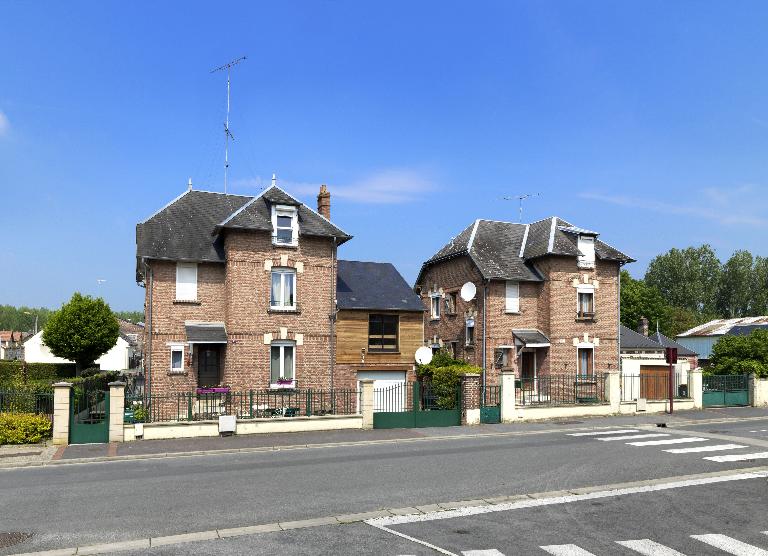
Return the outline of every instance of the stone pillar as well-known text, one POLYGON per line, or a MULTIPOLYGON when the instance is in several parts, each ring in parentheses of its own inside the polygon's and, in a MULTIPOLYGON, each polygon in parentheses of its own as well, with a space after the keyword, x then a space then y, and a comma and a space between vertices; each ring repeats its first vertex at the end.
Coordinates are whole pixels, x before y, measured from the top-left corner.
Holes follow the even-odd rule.
POLYGON ((365 379, 360 381, 362 390, 361 397, 362 428, 368 430, 373 429, 374 397, 374 380, 370 379, 365 379))
POLYGON ((768 405, 768 379, 756 377, 753 373, 749 379, 749 401, 751 406, 758 407, 763 407, 768 405))
POLYGON ((53 428, 53 445, 68 445, 69 441, 70 405, 70 396, 72 384, 67 382, 54 383, 54 405, 53 428))
POLYGON ((694 408, 699 409, 703 408, 703 391, 702 370, 699 368, 689 371, 689 394, 694 402, 694 408))
POLYGON ((514 370, 502 370, 501 373, 501 423, 507 423, 515 421, 515 407, 516 393, 515 388, 516 374, 514 370))
POLYGON ((109 385, 109 442, 124 442, 124 418, 125 396, 125 382, 110 382, 109 385))
POLYGON ((611 408, 614 413, 619 413, 621 401, 621 380, 619 371, 609 371, 605 373, 605 392, 607 400, 610 404, 611 408))
POLYGON ((461 374, 461 425, 475 425, 480 424, 480 417, 481 375, 472 373, 461 374))

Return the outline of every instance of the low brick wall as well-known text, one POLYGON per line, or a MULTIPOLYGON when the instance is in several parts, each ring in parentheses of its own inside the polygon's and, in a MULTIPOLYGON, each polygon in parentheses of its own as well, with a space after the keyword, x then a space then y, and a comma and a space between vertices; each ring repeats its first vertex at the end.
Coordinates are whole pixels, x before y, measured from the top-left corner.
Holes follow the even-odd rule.
MULTIPOLYGON (((363 429, 363 415, 352 415, 334 416, 321 416, 238 420, 235 434, 260 434, 294 432, 352 429, 363 429)), ((207 437, 214 437, 219 436, 218 421, 209 421, 185 422, 168 422, 143 424, 143 440, 149 440, 207 437)), ((136 441, 136 426, 132 424, 124 425, 124 441, 136 441)))

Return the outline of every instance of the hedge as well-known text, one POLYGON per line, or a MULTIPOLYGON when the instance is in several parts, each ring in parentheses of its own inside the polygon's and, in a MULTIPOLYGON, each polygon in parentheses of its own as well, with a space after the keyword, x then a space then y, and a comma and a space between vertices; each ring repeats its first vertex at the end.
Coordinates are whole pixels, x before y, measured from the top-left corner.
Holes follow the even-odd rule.
POLYGON ((28 382, 48 381, 50 383, 75 376, 75 364, 27 363, 21 361, 14 361, 0 360, 0 384, 16 384, 28 382))
POLYGON ((0 413, 0 445, 5 444, 33 444, 38 443, 51 436, 52 428, 52 424, 50 420, 44 416, 40 415, 24 413, 0 413))

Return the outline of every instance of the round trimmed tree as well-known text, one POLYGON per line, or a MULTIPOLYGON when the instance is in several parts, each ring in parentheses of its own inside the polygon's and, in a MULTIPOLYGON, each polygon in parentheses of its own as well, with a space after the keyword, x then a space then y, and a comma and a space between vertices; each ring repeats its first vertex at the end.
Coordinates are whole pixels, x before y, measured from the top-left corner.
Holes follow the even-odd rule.
POLYGON ((101 298, 94 298, 75 293, 70 300, 50 316, 44 328, 42 339, 54 355, 75 362, 77 373, 93 364, 95 360, 114 346, 119 334, 119 322, 107 303, 101 298))

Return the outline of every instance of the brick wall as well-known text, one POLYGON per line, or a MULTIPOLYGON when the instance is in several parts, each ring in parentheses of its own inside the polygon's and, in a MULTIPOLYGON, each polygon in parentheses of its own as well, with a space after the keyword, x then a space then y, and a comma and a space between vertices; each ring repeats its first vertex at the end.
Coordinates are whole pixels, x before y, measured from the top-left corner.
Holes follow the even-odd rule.
MULTIPOLYGON (((225 238, 226 264, 203 263, 198 266, 198 301, 194 303, 175 303, 175 262, 154 261, 150 263, 154 274, 152 320, 152 393, 191 391, 197 386, 197 356, 185 345, 185 375, 170 375, 170 349, 167 342, 186 343, 184 320, 224 321, 229 343, 221 351, 221 382, 237 390, 268 387, 270 380, 270 340, 288 339, 295 342, 295 376, 301 388, 330 388, 330 320, 335 292, 335 247, 330 239, 301 237, 297 248, 276 247, 272 245, 269 234, 258 232, 229 232, 225 238), (299 309, 297 313, 278 313, 270 311, 271 267, 290 267, 296 269, 296 298, 299 309)), ((148 316, 149 289, 145 296, 145 311, 148 316)))

